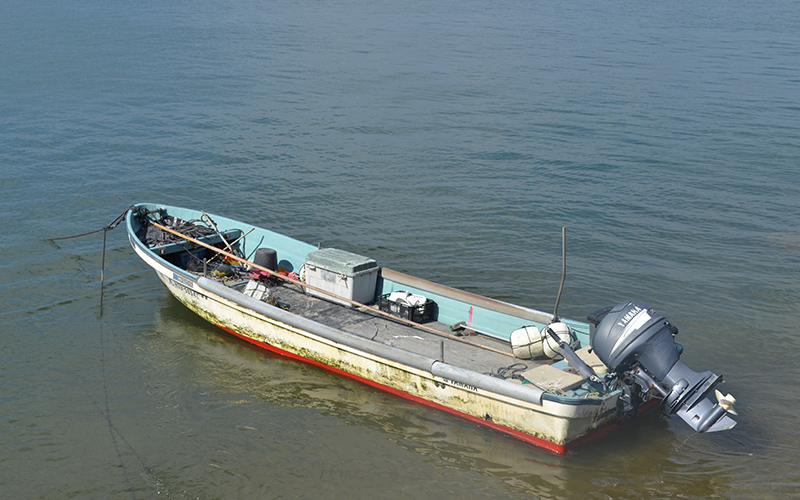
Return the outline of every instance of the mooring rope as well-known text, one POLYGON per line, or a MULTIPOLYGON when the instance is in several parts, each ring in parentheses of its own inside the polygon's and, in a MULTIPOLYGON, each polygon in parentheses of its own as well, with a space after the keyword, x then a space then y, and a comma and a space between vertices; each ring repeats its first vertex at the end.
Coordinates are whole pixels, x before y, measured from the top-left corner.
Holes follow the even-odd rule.
POLYGON ((124 211, 111 222, 102 228, 84 233, 69 236, 50 238, 44 238, 44 240, 54 242, 59 240, 63 240, 76 238, 91 235, 103 231, 103 240, 101 264, 100 295, 100 310, 99 314, 102 319, 103 311, 104 285, 104 272, 106 248, 106 238, 107 232, 116 228, 124 219, 128 211, 135 209, 136 207, 132 205, 124 211))
POLYGON ((130 206, 110 223, 102 228, 84 233, 69 236, 50 238, 44 238, 45 241, 55 241, 76 238, 85 236, 97 233, 101 231, 108 231, 113 229, 117 227, 124 219, 127 212, 135 208, 135 206, 130 206))
POLYGON ((131 446, 127 442, 119 431, 112 422, 109 401, 107 377, 105 363, 105 344, 102 314, 102 306, 101 306, 100 329, 101 365, 101 370, 103 386, 104 407, 100 410, 107 424, 109 432, 120 467, 123 473, 124 479, 128 490, 131 494, 132 498, 137 498, 130 482, 124 460, 120 451, 120 448, 115 435, 119 435, 138 458, 138 456, 131 446))
POLYGON ((104 228, 103 235, 103 246, 101 264, 100 294, 100 309, 99 313, 101 319, 102 318, 103 312, 104 285, 104 272, 106 249, 106 238, 108 230, 104 228))
POLYGON ((118 461, 123 473, 127 489, 133 499, 137 498, 129 477, 117 437, 130 451, 138 460, 144 470, 152 476, 152 471, 112 421, 109 401, 105 354, 105 339, 103 315, 104 276, 107 236, 108 231, 115 229, 124 219, 129 210, 133 210, 136 206, 131 206, 105 226, 99 229, 79 234, 69 236, 52 238, 44 238, 44 240, 54 242, 60 240, 71 239, 91 235, 103 231, 103 242, 101 264, 100 295, 100 308, 99 315, 102 381, 104 406, 100 408, 95 402, 95 405, 105 419, 118 461))

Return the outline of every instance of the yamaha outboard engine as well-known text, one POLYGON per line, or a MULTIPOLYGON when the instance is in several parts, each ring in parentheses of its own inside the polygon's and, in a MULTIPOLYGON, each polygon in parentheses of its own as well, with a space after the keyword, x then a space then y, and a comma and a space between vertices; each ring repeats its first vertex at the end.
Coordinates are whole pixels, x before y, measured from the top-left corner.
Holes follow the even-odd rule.
POLYGON ((631 301, 595 313, 588 318, 597 325, 591 335, 591 347, 609 370, 633 382, 627 396, 631 399, 637 400, 652 388, 661 394, 670 414, 677 414, 697 432, 710 432, 730 429, 737 424, 725 414, 729 411, 733 413, 734 398, 729 395, 724 397, 717 391, 718 404, 713 403, 707 395, 723 379, 710 371, 696 373, 679 360, 681 350, 674 340, 678 330, 663 317, 639 302, 631 301), (637 385, 641 388, 639 394, 631 393, 637 385))

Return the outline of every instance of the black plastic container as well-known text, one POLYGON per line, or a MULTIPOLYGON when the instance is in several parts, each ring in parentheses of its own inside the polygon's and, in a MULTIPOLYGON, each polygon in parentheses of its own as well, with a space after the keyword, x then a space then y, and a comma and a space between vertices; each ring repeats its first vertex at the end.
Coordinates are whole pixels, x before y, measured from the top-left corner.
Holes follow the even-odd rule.
POLYGON ((256 252, 253 261, 256 265, 263 267, 272 271, 276 271, 278 269, 277 260, 277 255, 276 250, 269 248, 260 248, 256 250, 256 252))
POLYGON ((378 306, 380 310, 391 314, 400 318, 406 319, 418 323, 425 323, 433 320, 435 313, 435 302, 429 299, 423 304, 418 306, 414 306, 401 302, 389 301, 389 293, 378 297, 378 306))

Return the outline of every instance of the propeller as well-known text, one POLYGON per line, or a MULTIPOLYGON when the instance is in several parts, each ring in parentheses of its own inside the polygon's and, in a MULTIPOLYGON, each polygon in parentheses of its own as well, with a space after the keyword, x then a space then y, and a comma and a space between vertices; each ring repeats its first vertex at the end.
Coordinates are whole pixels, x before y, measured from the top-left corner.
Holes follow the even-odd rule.
POLYGON ((724 395, 720 391, 715 389, 715 394, 718 401, 718 404, 728 412, 734 415, 738 415, 734 408, 736 401, 735 397, 730 394, 724 395))

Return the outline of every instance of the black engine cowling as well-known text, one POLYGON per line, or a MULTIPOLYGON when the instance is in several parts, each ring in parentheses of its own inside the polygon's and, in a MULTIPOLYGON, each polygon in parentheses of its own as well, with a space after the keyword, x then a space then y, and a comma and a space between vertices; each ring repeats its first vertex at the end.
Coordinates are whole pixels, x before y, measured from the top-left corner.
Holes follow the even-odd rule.
POLYGON ((681 351, 673 339, 678 330, 662 316, 640 302, 628 301, 592 314, 588 318, 596 325, 591 334, 591 344, 594 351, 611 372, 631 374, 645 392, 654 387, 663 397, 670 414, 677 414, 698 432, 725 430, 733 427, 737 423, 726 415, 728 408, 712 402, 706 395, 723 379, 710 371, 696 373, 679 360, 681 351))

